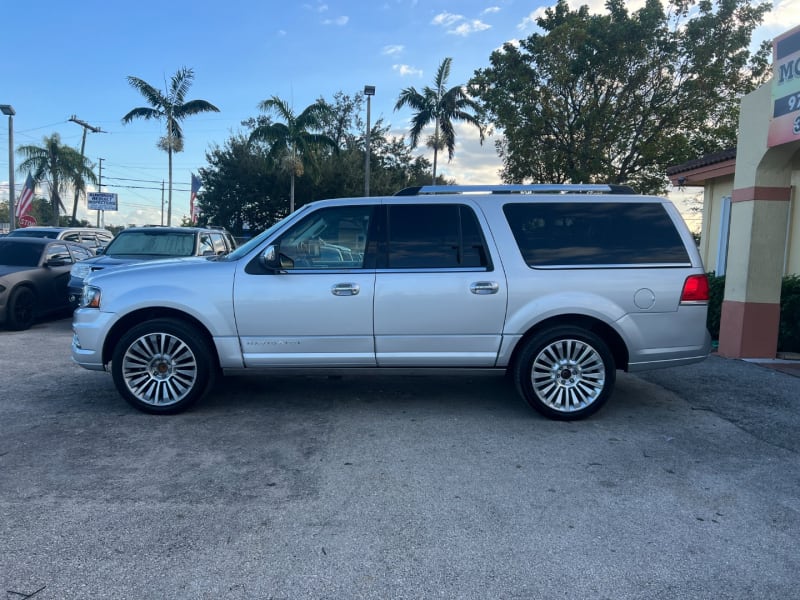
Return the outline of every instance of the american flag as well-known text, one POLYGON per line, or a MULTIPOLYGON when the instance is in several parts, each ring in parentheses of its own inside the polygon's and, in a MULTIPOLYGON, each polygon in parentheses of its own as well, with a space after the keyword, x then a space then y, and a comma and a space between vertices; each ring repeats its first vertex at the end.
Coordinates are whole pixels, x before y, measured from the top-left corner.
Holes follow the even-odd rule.
POLYGON ((34 194, 34 183, 31 174, 29 173, 17 203, 15 213, 16 218, 18 219, 26 215, 30 211, 34 194))
POLYGON ((197 193, 201 186, 201 180, 196 176, 192 172, 191 177, 191 185, 190 208, 190 218, 193 223, 197 221, 197 216, 196 212, 195 204, 197 193))

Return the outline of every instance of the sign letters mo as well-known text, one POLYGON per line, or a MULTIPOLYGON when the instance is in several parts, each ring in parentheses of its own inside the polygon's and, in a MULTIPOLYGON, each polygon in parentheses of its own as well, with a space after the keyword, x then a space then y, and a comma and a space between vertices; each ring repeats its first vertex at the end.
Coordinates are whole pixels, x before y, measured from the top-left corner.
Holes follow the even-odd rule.
POLYGON ((768 146, 772 147, 800 139, 800 25, 774 39, 773 48, 772 112, 768 136, 768 146))
POLYGON ((90 192, 88 195, 88 210, 113 211, 118 211, 118 193, 112 193, 90 192))

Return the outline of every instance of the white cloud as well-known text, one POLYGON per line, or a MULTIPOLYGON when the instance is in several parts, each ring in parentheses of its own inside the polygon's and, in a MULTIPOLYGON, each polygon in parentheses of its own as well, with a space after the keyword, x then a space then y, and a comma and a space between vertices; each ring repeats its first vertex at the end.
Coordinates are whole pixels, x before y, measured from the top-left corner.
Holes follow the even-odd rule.
POLYGON ((479 20, 474 20, 460 24, 456 28, 448 30, 447 33, 456 35, 465 36, 481 31, 483 31, 490 28, 491 26, 479 20))
POLYGON ((334 19, 326 19, 322 21, 322 25, 331 25, 342 26, 346 25, 349 21, 349 16, 341 16, 334 19))
POLYGON ((401 45, 385 45, 382 50, 382 54, 387 55, 397 55, 403 52, 405 46, 401 45))
POLYGON ((796 0, 774 0, 772 10, 765 17, 762 26, 759 30, 763 28, 769 33, 760 39, 765 39, 779 35, 789 30, 795 25, 800 23, 800 3, 796 0))
POLYGON ((465 17, 461 15, 458 15, 446 12, 444 12, 435 16, 431 23, 431 24, 440 26, 449 27, 465 19, 465 17))
POLYGON ((402 64, 396 64, 392 66, 393 70, 397 72, 402 76, 423 76, 423 71, 414 67, 408 65, 402 64))
POLYGON ((489 14, 496 13, 500 12, 501 8, 497 6, 493 6, 487 8, 483 10, 481 14, 484 15, 489 14))
POLYGON ((447 33, 455 35, 466 36, 484 30, 489 29, 491 26, 477 19, 467 20, 464 16, 446 12, 444 12, 435 16, 431 23, 433 25, 445 27, 447 33))

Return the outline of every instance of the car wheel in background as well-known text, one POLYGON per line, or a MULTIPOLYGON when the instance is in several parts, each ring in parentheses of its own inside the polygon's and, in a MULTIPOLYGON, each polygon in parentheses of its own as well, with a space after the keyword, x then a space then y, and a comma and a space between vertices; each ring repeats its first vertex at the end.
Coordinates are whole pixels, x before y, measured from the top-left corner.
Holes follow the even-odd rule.
POLYGON ((21 330, 28 329, 34 323, 36 310, 36 298, 34 292, 30 289, 26 287, 20 287, 13 291, 8 302, 7 311, 7 328, 13 330, 21 330))
POLYGON ((594 333, 578 327, 563 326, 548 329, 536 335, 526 343, 515 365, 514 377, 518 391, 530 406, 545 416, 559 420, 577 420, 591 415, 604 405, 610 396, 614 386, 616 370, 612 354, 603 340, 594 333))
POLYGON ((173 414, 185 410, 205 394, 213 384, 216 368, 206 340, 183 322, 172 319, 154 319, 135 326, 124 335, 116 346, 112 359, 112 374, 117 389, 130 404, 142 411, 155 414, 173 414))

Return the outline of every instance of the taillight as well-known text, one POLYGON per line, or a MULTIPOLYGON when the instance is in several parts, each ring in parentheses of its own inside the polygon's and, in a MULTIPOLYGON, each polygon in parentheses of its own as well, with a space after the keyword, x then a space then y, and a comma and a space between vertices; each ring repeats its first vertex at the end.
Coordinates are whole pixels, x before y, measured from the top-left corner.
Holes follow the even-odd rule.
POLYGON ((681 303, 696 302, 708 302, 709 298, 709 286, 707 276, 703 274, 701 275, 693 275, 686 278, 681 295, 681 303))

